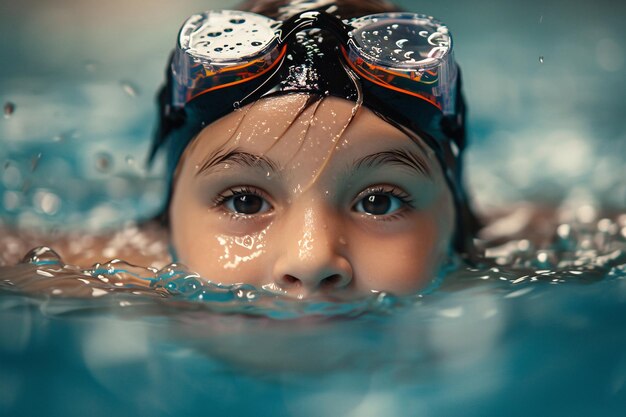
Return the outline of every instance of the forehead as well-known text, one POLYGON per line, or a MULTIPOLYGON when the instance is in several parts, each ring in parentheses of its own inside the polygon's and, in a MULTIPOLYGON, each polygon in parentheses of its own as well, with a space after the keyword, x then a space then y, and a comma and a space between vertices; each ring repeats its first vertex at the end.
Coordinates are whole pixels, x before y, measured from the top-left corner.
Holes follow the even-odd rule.
POLYGON ((298 166, 325 159, 332 155, 334 159, 351 159, 364 154, 383 151, 390 148, 402 148, 418 152, 431 159, 432 151, 420 143, 418 138, 411 138, 394 126, 386 122, 366 107, 359 107, 353 102, 335 97, 330 97, 312 102, 311 97, 305 94, 289 94, 262 99, 224 117, 205 128, 189 147, 187 156, 198 163, 216 150, 227 148, 237 148, 246 152, 267 156, 279 162, 281 166, 288 167, 287 162, 297 162, 298 166))

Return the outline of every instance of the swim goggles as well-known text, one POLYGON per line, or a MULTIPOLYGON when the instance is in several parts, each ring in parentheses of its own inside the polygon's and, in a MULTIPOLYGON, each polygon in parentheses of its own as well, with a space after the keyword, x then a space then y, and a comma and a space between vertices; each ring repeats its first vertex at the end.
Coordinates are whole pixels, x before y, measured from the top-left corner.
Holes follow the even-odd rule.
POLYGON ((191 16, 182 26, 172 63, 173 85, 172 106, 180 108, 193 99, 205 93, 248 82, 272 72, 288 53, 287 40, 295 34, 310 27, 323 27, 339 39, 341 53, 349 66, 360 77, 385 88, 420 98, 446 115, 455 114, 457 68, 452 55, 452 40, 446 26, 432 17, 411 13, 387 13, 370 15, 350 20, 341 20, 327 12, 315 10, 302 13, 286 21, 281 22, 251 12, 227 10, 217 10, 191 16))

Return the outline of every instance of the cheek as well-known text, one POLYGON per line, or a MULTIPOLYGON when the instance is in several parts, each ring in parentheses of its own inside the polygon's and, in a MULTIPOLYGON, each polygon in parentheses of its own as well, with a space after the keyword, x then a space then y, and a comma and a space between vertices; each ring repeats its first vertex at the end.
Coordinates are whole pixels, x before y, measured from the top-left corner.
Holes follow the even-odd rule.
POLYGON ((267 268, 263 266, 267 261, 267 235, 270 228, 266 228, 257 233, 236 235, 219 233, 220 225, 225 222, 233 221, 224 217, 207 215, 206 210, 194 214, 191 208, 182 213, 177 213, 173 210, 171 223, 173 243, 180 261, 192 270, 212 281, 227 284, 244 282, 257 285, 267 268))
POLYGON ((386 236, 382 235, 361 234, 353 240, 352 253, 355 270, 356 285, 359 289, 368 290, 372 289, 400 293, 412 292, 424 287, 434 276, 444 253, 442 241, 446 239, 445 232, 439 228, 439 223, 432 213, 418 215, 414 222, 400 232, 386 236))

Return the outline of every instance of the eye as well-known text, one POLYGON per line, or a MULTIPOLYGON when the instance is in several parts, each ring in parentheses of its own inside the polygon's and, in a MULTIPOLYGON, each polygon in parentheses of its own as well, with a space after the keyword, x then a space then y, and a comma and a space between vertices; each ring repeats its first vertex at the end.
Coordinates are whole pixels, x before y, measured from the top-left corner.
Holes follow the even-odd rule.
POLYGON ((390 194, 391 193, 378 192, 371 193, 362 198, 355 204, 354 209, 358 212, 365 213, 371 215, 385 215, 393 213, 397 211, 403 207, 405 203, 401 198, 390 194))
POLYGON ((216 205, 221 205, 228 211, 235 214, 248 215, 262 214, 271 210, 272 208, 271 204, 261 195, 257 191, 246 189, 230 189, 224 194, 220 195, 216 201, 216 205))

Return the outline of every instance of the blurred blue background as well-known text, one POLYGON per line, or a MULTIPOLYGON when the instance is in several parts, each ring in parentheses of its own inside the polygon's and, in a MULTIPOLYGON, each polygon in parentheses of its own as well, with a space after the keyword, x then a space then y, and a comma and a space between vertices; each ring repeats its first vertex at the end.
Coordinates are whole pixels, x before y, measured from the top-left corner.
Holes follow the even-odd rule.
MULTIPOLYGON (((152 172, 145 169, 145 158, 154 124, 155 113, 154 96, 163 79, 165 63, 180 25, 189 14, 215 7, 232 8, 238 2, 113 0, 107 2, 75 0, 27 0, 19 2, 2 1, 0 12, 0 103, 5 109, 0 122, 0 219, 18 225, 52 224, 87 228, 117 225, 129 219, 150 217, 161 206, 163 193, 159 163, 152 172)), ((587 2, 580 0, 522 1, 504 2, 480 0, 472 2, 397 2, 404 8, 435 16, 447 23, 454 36, 456 56, 462 67, 470 113, 470 149, 467 155, 469 180, 478 208, 487 210, 525 201, 555 205, 572 199, 619 211, 626 206, 625 136, 626 37, 624 4, 605 1, 587 2)))

